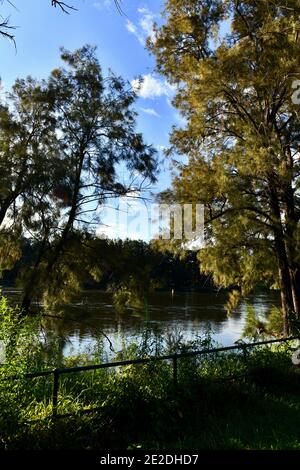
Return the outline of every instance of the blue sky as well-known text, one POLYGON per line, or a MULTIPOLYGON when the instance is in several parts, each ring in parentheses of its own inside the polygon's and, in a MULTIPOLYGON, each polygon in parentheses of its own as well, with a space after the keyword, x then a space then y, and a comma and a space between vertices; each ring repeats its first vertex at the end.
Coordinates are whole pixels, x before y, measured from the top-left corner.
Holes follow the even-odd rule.
MULTIPOLYGON (((154 59, 145 48, 145 38, 152 33, 153 21, 160 22, 163 0, 122 0, 123 16, 118 13, 112 0, 64 0, 79 9, 68 16, 50 5, 50 0, 13 0, 15 9, 7 4, 1 6, 2 17, 11 16, 11 23, 17 26, 15 33, 17 46, 17 51, 10 42, 2 39, 0 43, 1 50, 0 61, 0 75, 4 89, 8 90, 17 77, 23 77, 30 74, 38 78, 46 77, 50 71, 59 64, 59 48, 63 46, 71 51, 88 43, 98 46, 98 57, 104 70, 111 69, 133 83, 138 76, 143 76, 144 81, 136 107, 139 114, 138 121, 138 130, 142 132, 147 143, 152 144, 161 152, 168 144, 168 138, 172 125, 180 122, 180 118, 170 102, 174 91, 168 83, 154 72, 155 64, 154 59)), ((169 162, 164 159, 158 183, 154 189, 156 193, 170 184, 169 162)), ((143 238, 147 238, 144 233, 143 238)))

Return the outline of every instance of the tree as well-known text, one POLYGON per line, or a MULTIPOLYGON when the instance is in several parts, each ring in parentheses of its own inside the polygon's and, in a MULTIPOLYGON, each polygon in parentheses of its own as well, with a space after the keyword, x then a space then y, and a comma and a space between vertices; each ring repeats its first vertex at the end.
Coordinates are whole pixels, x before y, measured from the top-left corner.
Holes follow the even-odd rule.
POLYGON ((171 140, 173 150, 190 158, 188 164, 179 165, 179 173, 168 196, 178 201, 204 203, 206 208, 206 224, 207 246, 198 254, 203 270, 214 273, 215 283, 226 287, 234 285, 240 287, 242 294, 248 292, 260 282, 280 288, 285 328, 285 334, 289 331, 291 323, 300 317, 300 232, 299 228, 300 208, 299 187, 300 181, 299 148, 300 142, 298 108, 292 101, 293 81, 299 77, 300 53, 298 12, 299 0, 226 1, 216 0, 168 0, 165 11, 166 22, 157 32, 156 41, 148 45, 156 56, 158 70, 179 87, 174 103, 187 121, 186 127, 182 129, 174 128, 171 140))
MULTIPOLYGON (((24 232, 37 239, 40 248, 31 269, 27 268, 21 284, 25 287, 22 307, 24 311, 29 311, 33 295, 42 291, 48 299, 65 299, 80 289, 82 279, 83 253, 80 247, 88 233, 100 223, 100 216, 97 212, 108 198, 114 198, 142 191, 146 181, 153 182, 156 165, 155 150, 144 143, 142 135, 136 132, 135 125, 136 114, 132 107, 136 97, 135 93, 127 82, 111 73, 109 77, 104 78, 93 47, 87 46, 72 53, 63 49, 62 58, 67 67, 54 70, 48 80, 44 84, 49 102, 55 129, 55 146, 52 140, 41 142, 40 148, 43 155, 55 156, 43 168, 42 177, 37 178, 37 184, 26 191, 26 198, 18 199, 16 219, 22 225, 24 232)), ((30 86, 32 79, 23 86, 30 86)))

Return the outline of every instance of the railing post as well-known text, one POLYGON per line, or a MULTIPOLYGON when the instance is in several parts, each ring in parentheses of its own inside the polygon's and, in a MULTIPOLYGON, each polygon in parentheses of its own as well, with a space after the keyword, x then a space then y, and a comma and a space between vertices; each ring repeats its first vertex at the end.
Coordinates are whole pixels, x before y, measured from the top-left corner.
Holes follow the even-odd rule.
POLYGON ((246 363, 248 358, 247 355, 247 348, 244 344, 242 347, 243 355, 243 357, 245 361, 246 363))
POLYGON ((175 386, 177 386, 178 382, 178 376, 177 357, 176 353, 173 357, 173 381, 175 386))
POLYGON ((53 388, 52 407, 52 414, 53 418, 57 418, 57 409, 58 401, 59 381, 59 370, 57 369, 56 368, 53 372, 53 388))

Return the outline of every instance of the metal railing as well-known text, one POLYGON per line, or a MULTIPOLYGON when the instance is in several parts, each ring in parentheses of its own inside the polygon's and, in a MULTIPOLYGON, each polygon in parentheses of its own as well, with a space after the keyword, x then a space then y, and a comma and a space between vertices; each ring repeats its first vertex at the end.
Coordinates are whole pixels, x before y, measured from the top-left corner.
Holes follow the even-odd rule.
MULTIPOLYGON (((66 368, 58 368, 47 371, 35 372, 24 374, 22 377, 18 376, 7 378, 13 380, 29 379, 49 376, 53 375, 52 406, 52 414, 53 418, 57 418, 59 416, 57 411, 58 407, 58 398, 60 382, 59 380, 60 376, 65 374, 74 373, 119 367, 130 365, 147 364, 160 361, 172 360, 173 364, 173 381, 176 386, 178 382, 178 360, 182 358, 194 357, 209 354, 237 350, 242 350, 245 355, 246 355, 248 349, 264 345, 285 342, 300 339, 299 335, 285 338, 249 343, 245 343, 224 347, 185 352, 159 356, 153 356, 145 358, 113 362, 94 365, 82 366, 66 368)), ((93 411, 93 409, 89 409, 88 411, 93 411)), ((59 415, 63 417, 67 415, 59 415)))

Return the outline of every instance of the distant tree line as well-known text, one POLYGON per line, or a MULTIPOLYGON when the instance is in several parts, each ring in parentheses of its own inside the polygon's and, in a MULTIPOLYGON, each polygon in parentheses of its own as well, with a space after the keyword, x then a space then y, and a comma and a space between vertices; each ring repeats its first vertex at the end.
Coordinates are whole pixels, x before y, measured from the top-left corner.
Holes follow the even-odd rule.
MULTIPOLYGON (((212 291, 214 287, 211 277, 200 273, 199 265, 196 252, 192 251, 186 253, 184 258, 167 251, 160 252, 154 244, 141 241, 129 240, 112 240, 99 238, 92 235, 77 233, 77 240, 73 239, 81 253, 81 257, 77 260, 77 264, 75 272, 82 288, 91 289, 95 288, 112 292, 114 295, 124 291, 139 300, 146 298, 151 291, 160 290, 173 290, 177 292, 196 290, 201 291, 212 291)), ((3 276, 2 283, 11 286, 22 286, 28 267, 34 265, 39 255, 41 243, 24 237, 21 248, 22 254, 11 270, 6 271, 3 276)), ((66 269, 75 269, 68 265, 74 264, 74 259, 65 257, 66 269)), ((61 303, 61 295, 56 300, 61 303)), ((40 295, 37 289, 36 300, 40 295)))

